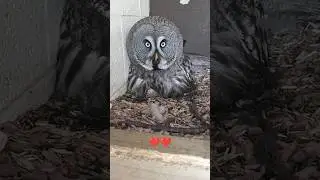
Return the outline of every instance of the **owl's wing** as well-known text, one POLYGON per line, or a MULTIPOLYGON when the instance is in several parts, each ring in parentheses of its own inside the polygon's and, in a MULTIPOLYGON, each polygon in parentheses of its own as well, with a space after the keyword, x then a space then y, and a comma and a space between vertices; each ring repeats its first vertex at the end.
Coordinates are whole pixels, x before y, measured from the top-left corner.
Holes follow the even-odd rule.
POLYGON ((210 58, 202 55, 192 54, 185 54, 185 57, 188 57, 190 62, 192 63, 191 68, 192 72, 197 74, 198 73, 202 73, 207 70, 210 69, 210 58))
MULTIPOLYGON (((110 25, 108 16, 109 10, 109 1, 105 0, 89 0, 85 1, 73 0, 67 0, 64 9, 60 25, 60 36, 57 57, 57 68, 55 89, 56 93, 61 98, 78 96, 84 92, 88 92, 95 93, 98 86, 103 82, 100 78, 102 70, 110 69, 104 64, 109 62, 109 50, 109 29, 110 25)), ((82 97, 87 98, 89 102, 91 97, 82 97)), ((91 93, 85 93, 86 96, 91 93)))

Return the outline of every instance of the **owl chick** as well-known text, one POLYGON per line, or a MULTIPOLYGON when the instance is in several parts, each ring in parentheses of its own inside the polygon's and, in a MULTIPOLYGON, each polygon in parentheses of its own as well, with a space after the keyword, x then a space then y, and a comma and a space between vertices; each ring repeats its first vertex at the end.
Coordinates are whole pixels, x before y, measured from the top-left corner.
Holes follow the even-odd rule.
POLYGON ((177 97, 182 95, 187 92, 192 88, 193 80, 191 68, 191 61, 183 52, 183 38, 177 26, 172 22, 164 17, 154 16, 150 16, 140 20, 131 28, 127 37, 126 48, 130 63, 127 90, 131 93, 138 99, 144 99, 148 90, 152 89, 157 92, 160 96, 167 98, 177 97))

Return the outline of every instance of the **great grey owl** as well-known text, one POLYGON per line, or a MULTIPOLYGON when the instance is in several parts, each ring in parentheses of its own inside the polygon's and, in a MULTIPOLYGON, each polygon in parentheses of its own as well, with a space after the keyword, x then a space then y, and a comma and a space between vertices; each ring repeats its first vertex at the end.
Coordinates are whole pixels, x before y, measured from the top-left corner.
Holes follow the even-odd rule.
POLYGON ((151 88, 163 97, 167 98, 181 96, 192 88, 193 79, 191 69, 191 64, 190 60, 183 52, 183 43, 184 41, 179 29, 174 23, 163 17, 155 16, 151 16, 142 19, 133 25, 128 34, 126 44, 127 53, 130 61, 128 81, 127 87, 129 92, 131 92, 138 99, 145 99, 147 90, 151 88))
POLYGON ((109 20, 109 0, 88 0, 84 1, 74 0, 66 0, 66 1, 60 25, 60 37, 57 58, 57 68, 55 90, 55 96, 64 99, 78 97, 84 111, 88 112, 92 109, 101 108, 105 110, 109 103, 104 102, 109 100, 109 29, 110 25, 109 20))

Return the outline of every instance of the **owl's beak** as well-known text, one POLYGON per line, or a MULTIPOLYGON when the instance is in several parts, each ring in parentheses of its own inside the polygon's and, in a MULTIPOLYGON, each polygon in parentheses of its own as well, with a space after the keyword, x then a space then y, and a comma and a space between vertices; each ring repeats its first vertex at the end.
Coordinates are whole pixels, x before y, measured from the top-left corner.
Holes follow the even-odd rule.
POLYGON ((156 51, 153 56, 152 59, 152 63, 154 68, 157 69, 158 67, 159 62, 160 64, 160 57, 158 52, 156 51))

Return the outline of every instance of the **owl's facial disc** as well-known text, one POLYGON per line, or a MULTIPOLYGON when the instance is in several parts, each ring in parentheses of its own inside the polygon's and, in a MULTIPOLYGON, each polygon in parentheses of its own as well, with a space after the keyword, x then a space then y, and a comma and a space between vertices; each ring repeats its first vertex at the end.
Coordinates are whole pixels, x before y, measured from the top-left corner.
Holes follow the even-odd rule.
POLYGON ((146 63, 142 65, 145 69, 150 70, 161 70, 166 69, 165 66, 167 63, 166 59, 164 57, 165 53, 161 50, 166 47, 166 40, 164 36, 162 36, 158 37, 156 41, 154 39, 152 36, 146 36, 144 40, 142 41, 146 49, 147 47, 148 53, 147 58, 145 62, 146 63))
POLYGON ((151 71, 167 70, 175 63, 180 60, 183 55, 183 39, 178 29, 173 25, 169 23, 160 21, 150 22, 148 21, 143 24, 138 24, 136 28, 135 26, 132 32, 127 40, 127 49, 130 49, 129 54, 130 61, 138 64, 146 70, 151 71))
POLYGON ((146 36, 142 42, 144 47, 145 47, 147 53, 145 54, 147 55, 145 61, 143 62, 138 63, 146 69, 152 71, 150 70, 154 70, 154 60, 153 60, 155 57, 156 48, 154 40, 152 36, 146 36))
POLYGON ((156 64, 157 69, 161 70, 165 70, 169 68, 175 61, 172 59, 171 58, 167 52, 166 48, 169 42, 168 41, 165 36, 161 36, 157 38, 157 48, 156 52, 158 52, 159 56, 159 57, 156 62, 157 62, 157 66, 156 64), (170 59, 165 59, 168 58, 170 59))

